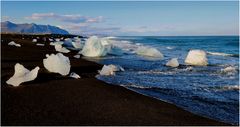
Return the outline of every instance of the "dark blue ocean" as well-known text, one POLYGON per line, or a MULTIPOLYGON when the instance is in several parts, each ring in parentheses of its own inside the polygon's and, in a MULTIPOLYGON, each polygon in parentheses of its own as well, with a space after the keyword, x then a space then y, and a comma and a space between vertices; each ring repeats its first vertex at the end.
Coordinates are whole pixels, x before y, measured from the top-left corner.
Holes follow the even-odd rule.
POLYGON ((116 56, 109 56, 102 58, 88 59, 102 64, 114 64, 122 66, 125 70, 124 72, 118 72, 113 76, 98 76, 99 79, 114 85, 120 85, 136 92, 174 104, 193 113, 213 119, 233 124, 238 125, 239 121, 239 36, 181 36, 177 37, 163 36, 129 36, 127 37, 117 37, 112 39, 117 41, 119 47, 126 51, 130 52, 140 46, 149 46, 158 49, 164 56, 163 60, 149 58, 140 56, 133 53, 125 53, 124 55, 116 56), (190 49, 200 49, 206 51, 209 64, 208 66, 187 66, 184 62, 188 52, 190 49), (181 66, 177 68, 173 68, 165 66, 166 62, 172 58, 177 58, 181 66), (234 69, 227 72, 222 72, 227 67, 234 69))

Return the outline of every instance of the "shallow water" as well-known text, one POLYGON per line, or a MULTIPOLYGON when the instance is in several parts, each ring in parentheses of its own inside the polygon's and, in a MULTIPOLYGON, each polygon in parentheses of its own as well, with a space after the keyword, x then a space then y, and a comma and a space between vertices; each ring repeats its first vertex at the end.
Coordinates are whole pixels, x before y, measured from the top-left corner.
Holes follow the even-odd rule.
POLYGON ((239 36, 212 36, 170 37, 158 37, 146 36, 144 37, 120 37, 114 38, 116 46, 127 52, 123 55, 117 56, 107 56, 102 58, 88 59, 103 64, 114 64, 122 66, 125 70, 124 72, 117 72, 115 76, 98 76, 99 79, 112 84, 120 85, 137 92, 162 100, 172 103, 187 110, 200 115, 237 125, 239 121, 239 63, 238 65, 239 58, 239 36), (201 49, 208 52, 208 58, 209 66, 196 67, 194 66, 187 66, 183 64, 187 54, 190 49, 201 49), (138 46, 149 46, 159 49, 164 56, 164 59, 155 59, 148 57, 143 57, 135 54, 134 51, 138 46), (165 65, 168 60, 177 57, 181 66, 177 68, 166 67, 165 65), (233 70, 228 72, 224 72, 223 69, 230 66, 233 70))

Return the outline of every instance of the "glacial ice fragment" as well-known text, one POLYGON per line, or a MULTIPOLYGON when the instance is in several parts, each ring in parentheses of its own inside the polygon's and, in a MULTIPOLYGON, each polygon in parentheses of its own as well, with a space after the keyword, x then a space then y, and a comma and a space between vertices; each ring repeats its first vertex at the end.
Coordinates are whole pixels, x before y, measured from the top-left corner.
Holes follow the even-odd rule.
POLYGON ((11 46, 21 47, 21 45, 16 43, 13 41, 12 41, 7 44, 11 46))
POLYGON ((187 58, 186 56, 185 63, 188 65, 203 66, 209 65, 208 64, 208 62, 206 52, 202 50, 190 50, 188 53, 187 58))
POLYGON ((50 72, 58 73, 65 76, 66 75, 68 75, 70 71, 70 62, 69 58, 65 56, 61 53, 57 53, 55 56, 55 54, 51 54, 50 57, 47 53, 46 57, 48 58, 44 59, 43 58, 43 63, 45 68, 50 72))
POLYGON ((55 50, 59 52, 65 53, 69 53, 71 51, 67 49, 60 44, 56 44, 55 46, 55 50))
POLYGON ((110 75, 115 75, 115 72, 118 71, 124 71, 124 70, 121 66, 115 65, 111 65, 113 64, 109 65, 104 65, 103 67, 99 72, 100 75, 107 75, 105 76, 110 75))
POLYGON ((77 79, 81 78, 79 75, 74 72, 71 72, 69 76, 70 77, 77 79))
POLYGON ((74 55, 73 57, 78 59, 82 56, 79 55, 74 55))
POLYGON ((30 71, 27 69, 22 65, 18 63, 17 63, 14 68, 15 70, 14 75, 7 81, 6 82, 7 84, 15 86, 19 86, 21 83, 34 80, 37 77, 39 69, 41 69, 38 66, 34 68, 34 69, 30 71))
POLYGON ((137 54, 142 56, 153 57, 162 59, 164 57, 162 53, 156 49, 151 47, 142 46, 140 47, 136 50, 136 52, 137 54))
POLYGON ((178 59, 176 58, 172 58, 171 60, 166 63, 166 66, 174 67, 178 67, 179 66, 178 59))
POLYGON ((33 39, 32 42, 37 42, 37 39, 33 39))
POLYGON ((38 43, 35 45, 40 46, 44 46, 45 44, 38 43))
POLYGON ((95 36, 93 36, 88 39, 87 40, 82 50, 83 51, 80 51, 81 54, 88 57, 96 57, 105 56, 107 54, 108 50, 102 43, 105 43, 104 40, 95 36))

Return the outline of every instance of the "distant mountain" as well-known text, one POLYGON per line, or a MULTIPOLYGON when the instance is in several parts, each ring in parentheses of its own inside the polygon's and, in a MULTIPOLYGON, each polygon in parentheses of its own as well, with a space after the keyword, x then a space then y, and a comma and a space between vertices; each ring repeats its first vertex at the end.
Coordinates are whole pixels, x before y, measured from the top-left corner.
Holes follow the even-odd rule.
POLYGON ((4 21, 6 22, 1 22, 1 32, 4 33, 17 33, 34 34, 70 34, 67 31, 55 26, 47 25, 38 25, 33 23, 29 24, 25 23, 26 24, 16 24, 9 21, 4 21))

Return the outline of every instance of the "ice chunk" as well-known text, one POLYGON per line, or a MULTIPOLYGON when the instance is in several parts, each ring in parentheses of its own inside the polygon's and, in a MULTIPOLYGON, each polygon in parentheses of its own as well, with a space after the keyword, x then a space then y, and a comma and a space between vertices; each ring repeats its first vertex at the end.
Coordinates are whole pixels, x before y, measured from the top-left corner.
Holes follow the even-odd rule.
POLYGON ((55 41, 59 42, 61 40, 58 38, 56 38, 55 41))
POLYGON ((115 71, 114 73, 113 68, 109 67, 111 66, 104 65, 101 71, 99 71, 100 75, 115 75, 115 71))
POLYGON ((221 69, 221 71, 222 73, 233 74, 237 72, 237 69, 236 68, 232 66, 229 66, 223 69, 221 69))
POLYGON ((71 77, 77 79, 81 78, 79 75, 73 72, 71 72, 69 77, 71 77))
POLYGON ((43 62, 44 66, 48 71, 61 74, 62 75, 68 75, 70 71, 70 62, 69 58, 65 56, 61 53, 57 53, 55 56, 55 54, 51 54, 50 57, 47 53, 46 57, 48 58, 44 59, 43 58, 43 62))
POLYGON ((64 47, 63 48, 61 44, 56 44, 55 46, 55 50, 59 52, 65 53, 69 53, 71 51, 69 50, 64 47))
POLYGON ((57 42, 52 42, 49 44, 53 46, 57 45, 61 45, 65 42, 59 41, 57 42))
MULTIPOLYGON (((93 36, 88 39, 87 40, 82 50, 83 51, 80 51, 81 54, 88 57, 94 57, 105 56, 107 54, 108 50, 102 43, 103 40, 95 36, 93 36)), ((103 43, 105 43, 104 41, 103 43)))
POLYGON ((44 46, 45 44, 38 43, 35 45, 40 46, 44 46))
POLYGON ((161 58, 162 59, 164 57, 162 53, 156 49, 151 47, 142 46, 140 47, 136 50, 137 55, 138 54, 139 55, 151 57, 161 58))
POLYGON ((54 40, 51 38, 49 38, 49 41, 52 42, 54 40))
POLYGON ((234 85, 230 86, 231 85, 227 86, 222 86, 222 89, 225 90, 238 90, 239 92, 240 88, 239 85, 234 85))
POLYGON ((206 52, 202 50, 190 50, 185 60, 185 63, 188 65, 203 66, 209 65, 208 64, 208 62, 206 52))
POLYGON ((178 67, 179 66, 178 59, 179 58, 172 58, 171 60, 166 63, 166 66, 174 67, 178 67))
POLYGON ((103 46, 110 45, 110 43, 108 39, 106 38, 100 38, 102 39, 99 38, 101 42, 101 43, 103 46))
POLYGON ((80 57, 80 55, 75 55, 72 57, 79 59, 80 57))
POLYGON ((72 40, 71 38, 65 38, 64 41, 69 42, 73 41, 72 40))
POLYGON ((7 44, 9 45, 19 47, 21 47, 21 45, 16 43, 13 41, 12 41, 7 44))
POLYGON ((115 71, 125 71, 121 66, 117 65, 109 64, 111 65, 107 65, 113 69, 113 71, 117 72, 115 71))
POLYGON ((15 66, 15 72, 13 76, 7 81, 6 82, 7 84, 15 86, 19 86, 21 83, 34 80, 37 77, 39 69, 41 69, 38 66, 34 68, 34 69, 30 71, 27 69, 22 65, 18 63, 15 66))
POLYGON ((37 42, 37 39, 33 39, 32 42, 37 42))
POLYGON ((102 69, 102 70, 99 71, 99 74, 102 75, 115 75, 115 72, 118 71, 124 71, 124 69, 120 66, 114 65, 110 64, 112 65, 104 65, 102 69))
POLYGON ((77 39, 79 40, 75 40, 71 42, 73 47, 77 49, 82 49, 84 45, 81 41, 81 39, 77 39))
POLYGON ((189 66, 191 67, 187 67, 186 69, 183 70, 188 71, 193 71, 193 67, 189 66))

